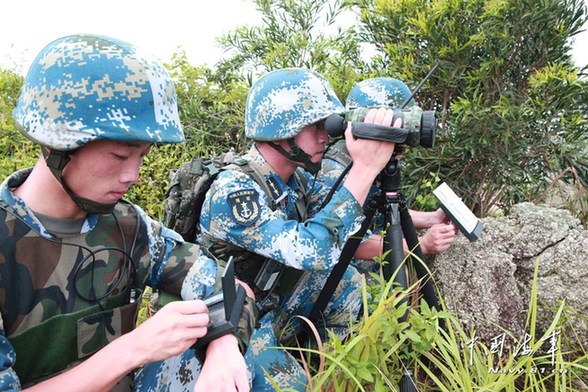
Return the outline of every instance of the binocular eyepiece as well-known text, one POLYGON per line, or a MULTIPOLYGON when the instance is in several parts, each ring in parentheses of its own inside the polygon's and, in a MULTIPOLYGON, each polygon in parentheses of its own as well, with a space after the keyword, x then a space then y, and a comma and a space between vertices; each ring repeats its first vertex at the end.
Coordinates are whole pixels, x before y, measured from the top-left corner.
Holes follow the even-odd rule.
POLYGON ((394 116, 392 122, 389 126, 372 124, 363 122, 368 112, 372 108, 358 108, 348 111, 345 116, 334 114, 328 117, 325 122, 325 128, 331 137, 339 137, 343 135, 349 121, 352 123, 352 134, 358 138, 378 140, 386 141, 409 146, 419 146, 429 148, 434 146, 437 124, 435 111, 424 111, 417 106, 407 109, 394 109, 394 116), (399 118, 403 121, 400 127, 393 127, 392 124, 399 118))

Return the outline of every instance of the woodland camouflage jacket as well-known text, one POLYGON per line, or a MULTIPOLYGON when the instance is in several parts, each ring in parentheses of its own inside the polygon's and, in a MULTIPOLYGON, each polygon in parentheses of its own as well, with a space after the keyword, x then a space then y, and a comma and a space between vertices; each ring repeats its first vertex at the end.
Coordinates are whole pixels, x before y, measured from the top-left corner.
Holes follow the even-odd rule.
MULTIPOLYGON (((25 180, 30 171, 25 169, 10 176, 0 187, 0 390, 13 390, 50 376, 78 363, 122 334, 134 328, 142 291, 146 285, 186 299, 202 299, 220 290, 220 275, 216 262, 202 254, 198 246, 183 241, 180 236, 147 216, 142 209, 127 202, 120 201, 111 215, 88 215, 79 234, 57 237, 49 234, 35 215, 10 191, 25 180)), ((255 322, 253 306, 249 305, 243 311, 238 333, 242 352, 245 352, 255 322)))

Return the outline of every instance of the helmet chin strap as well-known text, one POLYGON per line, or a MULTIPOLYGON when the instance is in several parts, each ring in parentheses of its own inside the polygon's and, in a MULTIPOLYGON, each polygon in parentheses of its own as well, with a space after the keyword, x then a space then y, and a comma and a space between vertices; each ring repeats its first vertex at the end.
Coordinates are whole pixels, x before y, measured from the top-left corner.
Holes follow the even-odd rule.
POLYGON ((59 151, 42 147, 41 149, 47 166, 69 196, 77 206, 88 213, 103 214, 110 214, 114 209, 116 203, 108 204, 103 204, 77 196, 65 183, 62 178, 62 172, 64 168, 70 160, 74 151, 59 151))
POLYGON ((286 140, 287 141, 291 151, 287 151, 279 145, 269 141, 269 145, 281 154, 290 160, 296 162, 304 164, 306 169, 314 175, 320 170, 321 162, 315 163, 311 161, 311 156, 302 150, 295 142, 294 137, 286 140))

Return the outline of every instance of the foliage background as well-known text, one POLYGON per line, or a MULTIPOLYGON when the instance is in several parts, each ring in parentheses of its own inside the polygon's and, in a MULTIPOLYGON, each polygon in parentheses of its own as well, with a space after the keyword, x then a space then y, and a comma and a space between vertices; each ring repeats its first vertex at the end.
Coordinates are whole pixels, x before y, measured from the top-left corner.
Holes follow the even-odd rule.
MULTIPOLYGON (((433 209, 437 203, 430 191, 442 181, 448 182, 478 216, 483 217, 497 208, 508 213, 509 206, 522 201, 549 202, 571 209, 585 224, 588 219, 588 197, 585 189, 588 181, 588 92, 585 69, 577 69, 571 60, 569 42, 587 19, 586 9, 581 0, 347 0, 254 0, 265 21, 259 27, 242 26, 218 39, 228 55, 212 68, 190 65, 180 49, 167 64, 175 79, 179 97, 180 114, 187 138, 185 145, 158 147, 146 160, 141 179, 127 197, 141 204, 154 216, 159 218, 169 170, 195 155, 209 155, 230 149, 241 152, 249 145, 243 134, 244 103, 248 89, 256 78, 271 70, 284 67, 303 67, 317 70, 329 79, 343 100, 354 83, 367 77, 390 76, 400 78, 413 90, 436 63, 440 67, 416 94, 417 103, 426 110, 436 110, 439 122, 435 147, 430 149, 415 147, 405 149, 403 184, 410 203, 414 208, 433 209), (361 23, 347 30, 336 29, 337 17, 350 10, 358 14, 361 23), (365 60, 361 50, 367 45, 375 49, 373 57, 365 60), (325 27, 334 33, 324 35, 325 27)), ((37 157, 36 147, 27 142, 16 129, 10 113, 15 104, 22 78, 11 70, 0 70, 0 174, 4 177, 17 168, 31 166, 37 157)))

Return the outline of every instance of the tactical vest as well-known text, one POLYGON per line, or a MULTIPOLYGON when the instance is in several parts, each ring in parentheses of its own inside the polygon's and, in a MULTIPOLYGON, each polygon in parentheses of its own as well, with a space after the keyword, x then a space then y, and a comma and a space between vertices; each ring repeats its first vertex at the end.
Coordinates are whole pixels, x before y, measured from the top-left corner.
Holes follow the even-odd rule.
MULTIPOLYGON (((16 362, 14 367, 23 387, 30 386, 76 365, 118 337, 134 329, 142 292, 148 275, 151 258, 146 224, 141 220, 133 206, 125 202, 119 202, 112 214, 99 216, 96 228, 87 233, 49 239, 40 235, 27 224, 5 203, 0 203, 0 236, 2 243, 0 263, 0 309, 6 336, 16 351, 16 362)), ((130 375, 121 383, 123 390, 130 390, 130 375)))

